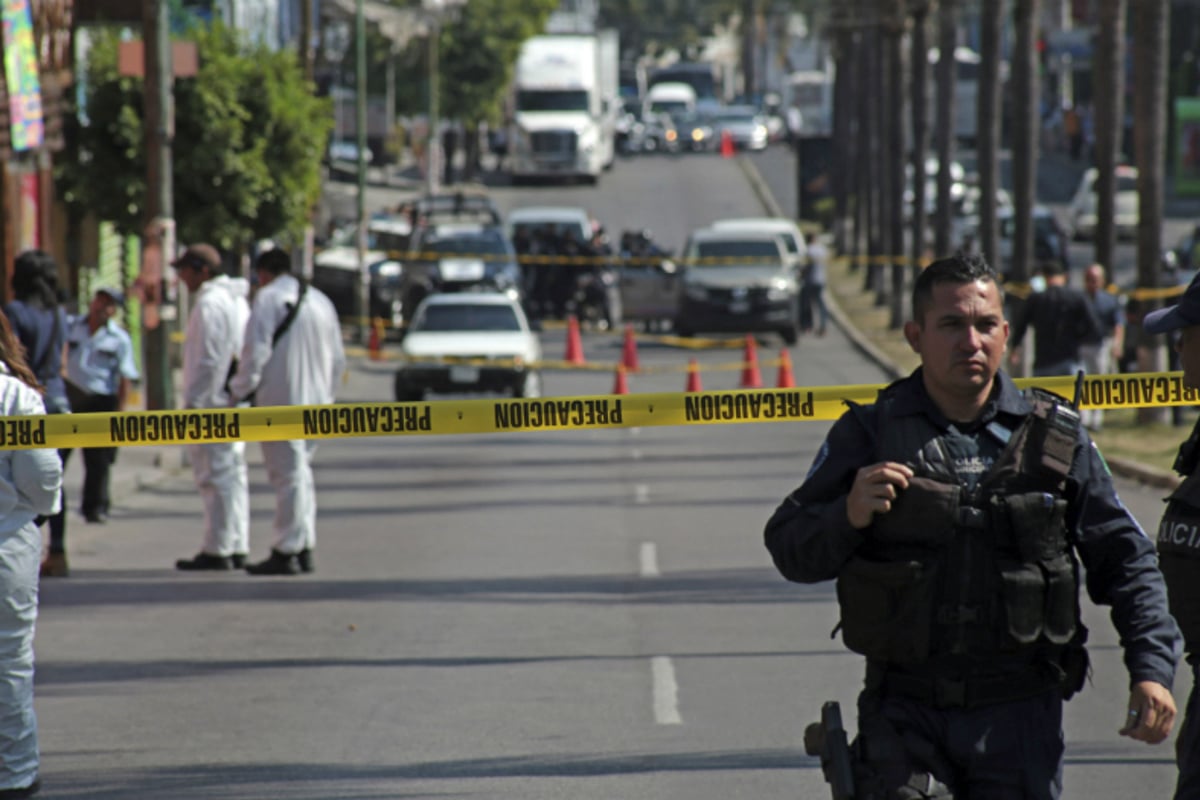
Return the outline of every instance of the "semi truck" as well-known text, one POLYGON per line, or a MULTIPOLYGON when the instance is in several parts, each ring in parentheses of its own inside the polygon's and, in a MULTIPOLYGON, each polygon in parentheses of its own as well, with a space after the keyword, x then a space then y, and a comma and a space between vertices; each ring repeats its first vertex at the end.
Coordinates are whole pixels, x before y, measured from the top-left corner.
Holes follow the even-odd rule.
POLYGON ((618 38, 615 30, 604 30, 589 34, 548 34, 532 37, 524 43, 517 62, 512 93, 513 111, 509 162, 513 182, 534 178, 577 178, 594 184, 614 160, 616 125, 620 111, 618 38))

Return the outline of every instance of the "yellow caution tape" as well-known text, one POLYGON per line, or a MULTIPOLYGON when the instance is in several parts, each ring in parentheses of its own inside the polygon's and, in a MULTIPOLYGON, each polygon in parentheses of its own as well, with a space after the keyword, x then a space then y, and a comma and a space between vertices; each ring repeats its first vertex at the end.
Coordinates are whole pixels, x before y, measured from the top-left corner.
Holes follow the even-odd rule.
MULTIPOLYGON (((445 435, 738 423, 834 420, 844 412, 846 402, 871 403, 884 385, 850 385, 826 387, 511 399, 451 399, 419 403, 368 403, 227 409, 78 414, 0 418, 0 450, 16 449, 172 445, 226 441, 267 441, 385 436, 445 435)), ((1121 408, 1199 404, 1200 392, 1182 385, 1182 372, 1090 376, 1084 379, 1081 408, 1121 408)), ((1037 386, 1070 398, 1074 395, 1075 378, 1063 377, 1017 379, 1019 387, 1037 386)))

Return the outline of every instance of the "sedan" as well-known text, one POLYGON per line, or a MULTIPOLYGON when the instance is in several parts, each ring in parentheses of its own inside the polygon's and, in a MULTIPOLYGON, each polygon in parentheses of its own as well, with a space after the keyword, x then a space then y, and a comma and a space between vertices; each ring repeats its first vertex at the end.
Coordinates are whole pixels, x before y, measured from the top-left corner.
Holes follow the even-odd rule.
POLYGON ((769 133, 765 118, 753 106, 730 106, 720 109, 715 116, 715 126, 719 132, 727 131, 738 149, 763 150, 769 145, 769 133))
POLYGON ((517 397, 538 397, 541 393, 541 378, 538 369, 542 356, 540 341, 519 303, 507 294, 476 292, 431 295, 423 300, 401 342, 402 363, 395 375, 394 390, 398 402, 417 402, 423 400, 427 393, 502 393, 517 397))

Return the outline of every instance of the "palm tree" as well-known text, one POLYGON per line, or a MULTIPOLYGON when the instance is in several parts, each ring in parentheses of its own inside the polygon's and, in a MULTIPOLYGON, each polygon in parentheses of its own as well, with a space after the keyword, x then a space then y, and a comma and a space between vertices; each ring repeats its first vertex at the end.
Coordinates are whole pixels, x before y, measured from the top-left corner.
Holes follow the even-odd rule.
POLYGON ((1123 106, 1124 84, 1126 0, 1101 0, 1098 10, 1099 22, 1094 59, 1095 158, 1098 175, 1096 183, 1097 205, 1097 224, 1095 234, 1095 260, 1111 271, 1116 240, 1115 220, 1115 168, 1119 160, 1124 113, 1123 106))
MULTIPOLYGON (((1139 287, 1157 287, 1160 279, 1159 268, 1163 214, 1164 172, 1167 104, 1168 0, 1138 0, 1134 31, 1134 71, 1139 90, 1135 95, 1135 159, 1138 172, 1138 191, 1139 203, 1137 241, 1138 283, 1139 287)), ((1140 370, 1157 372, 1164 369, 1166 361, 1162 343, 1140 333, 1138 344, 1138 361, 1140 370)), ((1138 413, 1139 420, 1145 422, 1166 421, 1166 408, 1142 408, 1138 413)))
POLYGON ((929 143, 928 102, 928 46, 927 21, 930 8, 930 0, 910 0, 909 7, 912 18, 910 46, 911 83, 910 81, 912 142, 910 150, 913 196, 911 210, 911 264, 914 277, 920 269, 925 255, 926 229, 928 223, 926 209, 926 180, 925 164, 929 143))
POLYGON ((1000 104, 999 85, 1000 37, 1003 21, 1002 0, 983 0, 981 8, 980 31, 980 65, 977 115, 977 145, 980 200, 978 209, 979 227, 977 234, 980 249, 987 262, 1002 269, 1007 267, 998 264, 997 192, 999 188, 998 153, 1000 134, 1000 104))
POLYGON ((903 202, 905 147, 904 125, 905 91, 902 39, 905 27, 905 0, 884 0, 881 12, 883 18, 886 60, 888 111, 888 128, 886 162, 888 166, 889 179, 887 184, 890 239, 889 253, 893 258, 891 274, 889 328, 896 330, 902 329, 905 321, 904 299, 905 293, 904 237, 903 202))
POLYGON ((1019 282, 1028 281, 1032 274, 1031 263, 1033 257, 1032 238, 1032 211, 1035 203, 1039 90, 1035 47, 1039 0, 1014 0, 1013 11, 1015 38, 1013 49, 1013 94, 1014 98, 1012 140, 1014 226, 1012 263, 1009 268, 1008 279, 1019 282))
POLYGON ((935 69, 936 86, 935 129, 939 172, 937 178, 937 200, 935 220, 935 253, 940 256, 948 254, 951 248, 951 235, 953 212, 951 204, 951 182, 950 164, 954 157, 955 133, 954 127, 955 67, 955 51, 957 44, 958 0, 941 0, 938 18, 939 59, 935 69))

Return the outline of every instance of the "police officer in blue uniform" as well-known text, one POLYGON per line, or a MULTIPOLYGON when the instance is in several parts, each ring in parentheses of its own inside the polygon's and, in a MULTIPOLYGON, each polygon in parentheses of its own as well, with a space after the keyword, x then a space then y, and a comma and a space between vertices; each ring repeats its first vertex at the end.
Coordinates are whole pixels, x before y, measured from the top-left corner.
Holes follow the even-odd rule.
POLYGON ((1112 617, 1123 644, 1131 687, 1122 735, 1154 744, 1167 738, 1176 712, 1170 688, 1180 652, 1180 632, 1170 614, 1153 544, 1118 500, 1106 466, 1068 402, 1046 392, 1022 393, 1000 369, 1009 333, 995 272, 978 256, 961 254, 934 262, 915 282, 905 337, 923 363, 912 375, 887 387, 873 405, 853 406, 833 425, 804 483, 784 500, 765 527, 765 542, 782 576, 805 584, 837 579, 843 641, 868 659, 855 748, 858 799, 951 797, 994 800, 1050 800, 1061 795, 1063 753, 1062 702, 1082 687, 1087 675, 1086 634, 1079 611, 1080 565, 1086 568, 1086 587, 1094 602, 1113 606, 1112 617))
MULTIPOLYGON (((1186 658, 1193 675, 1193 683, 1176 743, 1176 753, 1179 772, 1174 800, 1193 800, 1200 797, 1200 694, 1196 686, 1200 683, 1200 421, 1181 446, 1174 467, 1184 479, 1170 497, 1158 530, 1158 550, 1161 567, 1167 582, 1171 612, 1178 621, 1184 637, 1186 658)), ((1143 320, 1144 331, 1151 334, 1174 333, 1185 387, 1200 389, 1200 275, 1192 281, 1177 304, 1148 313, 1143 320)))
MULTIPOLYGON (((77 413, 124 411, 131 383, 140 378, 129 334, 118 325, 114 317, 124 304, 124 295, 118 288, 102 287, 95 291, 86 314, 73 319, 67 331, 67 390, 72 410, 77 413)), ((115 461, 117 451, 114 447, 83 448, 85 474, 81 505, 86 521, 93 523, 105 523, 110 505, 109 489, 111 464, 115 461)))

